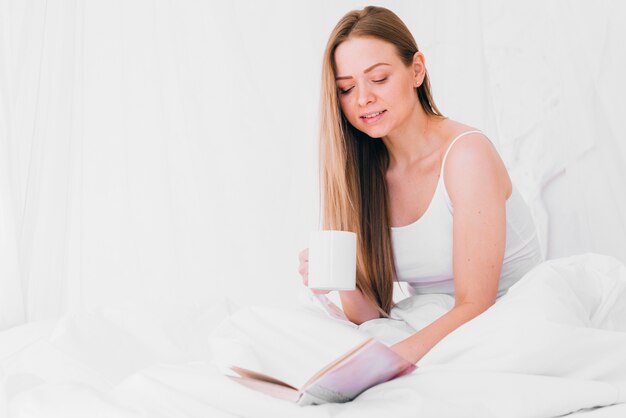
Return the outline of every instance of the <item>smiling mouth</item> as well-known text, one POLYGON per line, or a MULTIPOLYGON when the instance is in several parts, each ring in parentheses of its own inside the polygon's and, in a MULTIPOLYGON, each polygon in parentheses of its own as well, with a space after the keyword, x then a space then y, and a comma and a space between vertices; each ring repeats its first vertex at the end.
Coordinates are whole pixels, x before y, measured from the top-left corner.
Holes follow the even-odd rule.
POLYGON ((386 112, 386 110, 382 110, 382 111, 375 112, 365 115, 359 117, 366 120, 374 118, 386 112))

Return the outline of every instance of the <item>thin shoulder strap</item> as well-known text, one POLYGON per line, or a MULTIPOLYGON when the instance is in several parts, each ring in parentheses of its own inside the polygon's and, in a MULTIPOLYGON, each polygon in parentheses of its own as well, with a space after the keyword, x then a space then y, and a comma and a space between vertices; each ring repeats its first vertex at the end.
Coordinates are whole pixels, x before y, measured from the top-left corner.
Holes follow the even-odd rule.
POLYGON ((440 174, 440 179, 443 179, 443 176, 446 159, 449 152, 451 148, 458 139, 468 134, 473 133, 482 133, 481 131, 477 130, 470 130, 472 131, 467 131, 460 134, 452 140, 446 151, 442 160, 442 162, 440 174))

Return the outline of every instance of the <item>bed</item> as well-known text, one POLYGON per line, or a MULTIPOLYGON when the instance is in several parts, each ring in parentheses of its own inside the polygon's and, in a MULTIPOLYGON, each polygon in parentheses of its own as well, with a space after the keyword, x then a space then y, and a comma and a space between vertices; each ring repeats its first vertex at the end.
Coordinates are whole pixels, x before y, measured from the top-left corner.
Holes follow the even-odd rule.
POLYGON ((413 373, 368 389, 351 402, 300 407, 242 386, 223 373, 231 361, 269 371, 276 367, 315 367, 299 356, 302 345, 316 336, 325 341, 326 354, 338 353, 351 343, 347 338, 357 332, 392 344, 447 311, 453 301, 446 295, 414 295, 401 300, 392 312, 392 319, 374 319, 358 326, 332 318, 316 305, 304 301, 299 308, 282 308, 259 305, 237 307, 228 297, 206 307, 172 306, 152 308, 134 306, 111 308, 101 307, 15 327, 0 333, 0 415, 13 418, 34 417, 370 417, 381 415, 443 417, 555 417, 564 415, 590 417, 626 417, 626 268, 616 258, 595 254, 585 254, 545 261, 519 281, 492 308, 446 337, 418 363, 418 369, 413 373))

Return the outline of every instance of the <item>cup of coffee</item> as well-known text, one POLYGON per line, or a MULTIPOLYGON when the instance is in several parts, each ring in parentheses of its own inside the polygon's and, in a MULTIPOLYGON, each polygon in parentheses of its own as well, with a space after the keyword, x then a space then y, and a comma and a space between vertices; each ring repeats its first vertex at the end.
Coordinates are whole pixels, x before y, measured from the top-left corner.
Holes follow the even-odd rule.
POLYGON ((308 262, 308 287, 312 289, 325 290, 354 290, 356 286, 356 233, 348 231, 328 230, 311 231, 309 243, 308 262))

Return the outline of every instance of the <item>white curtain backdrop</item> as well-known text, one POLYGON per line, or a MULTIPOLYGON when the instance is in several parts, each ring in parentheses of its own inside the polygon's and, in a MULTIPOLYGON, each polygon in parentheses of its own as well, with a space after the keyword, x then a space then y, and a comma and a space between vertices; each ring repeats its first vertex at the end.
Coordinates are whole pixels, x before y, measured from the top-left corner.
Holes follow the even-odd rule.
MULTIPOLYGON (((85 308, 128 304, 152 306, 177 304, 205 306, 226 295, 239 304, 294 305, 300 288, 297 253, 307 246, 308 232, 318 227, 317 148, 318 93, 321 57, 330 30, 345 12, 368 4, 355 1, 257 1, 75 0, 0 0, 0 329, 85 308)), ((380 1, 405 20, 426 57, 436 102, 445 115, 484 130, 497 145, 514 181, 533 208, 547 258, 590 251, 613 255, 626 262, 626 136, 620 124, 626 107, 626 5, 619 1, 522 1, 380 1)))

